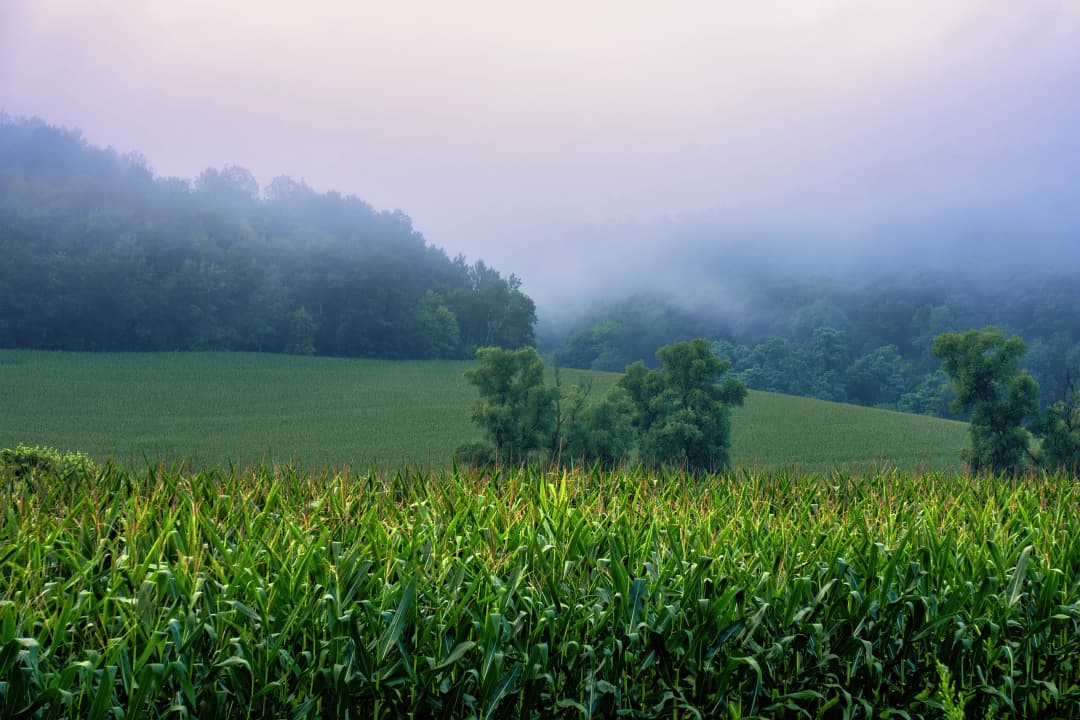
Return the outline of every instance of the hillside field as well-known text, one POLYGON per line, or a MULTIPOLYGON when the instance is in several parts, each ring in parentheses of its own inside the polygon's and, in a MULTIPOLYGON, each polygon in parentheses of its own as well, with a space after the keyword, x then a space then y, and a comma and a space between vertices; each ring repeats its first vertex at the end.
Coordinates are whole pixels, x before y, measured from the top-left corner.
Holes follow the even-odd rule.
MULTIPOLYGON (((66 353, 4 350, 0 352, 0 447, 41 444, 84 451, 99 459, 111 456, 127 464, 181 457, 202 464, 296 463, 309 467, 334 465, 395 467, 404 464, 444 467, 455 446, 481 436, 466 416, 476 391, 462 379, 469 362, 444 361, 402 362, 240 353, 66 353)), ((733 416, 734 456, 738 465, 759 469, 789 464, 807 470, 896 466, 907 469, 960 468, 960 451, 967 441, 965 423, 754 391, 733 416)), ((593 397, 599 397, 618 374, 563 370, 563 384, 593 382, 593 397)))

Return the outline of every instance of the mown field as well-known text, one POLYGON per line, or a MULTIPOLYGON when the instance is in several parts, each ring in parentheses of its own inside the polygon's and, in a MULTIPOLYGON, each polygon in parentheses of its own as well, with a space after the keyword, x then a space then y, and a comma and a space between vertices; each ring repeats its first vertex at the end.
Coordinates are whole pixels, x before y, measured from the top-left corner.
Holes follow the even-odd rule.
MULTIPOLYGON (((103 354, 0 351, 0 448, 22 443, 82 450, 99 459, 112 456, 128 464, 171 457, 206 465, 292 462, 308 468, 337 466, 395 468, 405 464, 446 468, 454 447, 480 436, 465 414, 476 393, 462 378, 467 362, 393 362, 235 353, 103 354)), ((907 469, 960 468, 959 452, 966 442, 966 426, 962 423, 753 391, 744 406, 734 411, 733 448, 737 463, 757 469, 788 465, 814 470, 896 466, 907 469)), ((618 375, 563 370, 563 383, 592 381, 598 397, 618 375)))
POLYGON ((287 469, 187 474, 175 469, 124 471, 112 466, 89 476, 0 473, 0 717, 560 718, 627 717, 988 718, 1080 717, 1080 488, 1075 477, 1033 477, 1018 481, 950 475, 749 473, 692 480, 674 473, 503 473, 300 474, 287 469))

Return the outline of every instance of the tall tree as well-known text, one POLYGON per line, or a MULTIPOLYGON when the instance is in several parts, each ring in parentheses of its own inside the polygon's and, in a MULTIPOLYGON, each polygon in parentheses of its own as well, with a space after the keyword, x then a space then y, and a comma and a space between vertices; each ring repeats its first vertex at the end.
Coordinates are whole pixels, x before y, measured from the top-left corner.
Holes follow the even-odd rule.
POLYGON ((633 423, 639 434, 642 459, 649 464, 683 464, 693 470, 718 470, 727 467, 730 461, 730 408, 742 404, 746 395, 746 385, 732 378, 720 381, 731 365, 714 354, 708 341, 698 338, 662 347, 657 353, 661 366, 661 370, 650 370, 641 362, 632 364, 618 384, 627 394, 634 410, 633 423))
POLYGON ((933 341, 933 352, 938 357, 956 395, 952 408, 955 413, 971 413, 970 423, 971 443, 967 458, 973 472, 1016 474, 1025 468, 1029 454, 1029 434, 1024 425, 1038 412, 1038 386, 1029 374, 1020 370, 1019 360, 1026 350, 1023 340, 1017 336, 1006 339, 999 329, 991 326, 985 329, 940 334, 933 341))
POLYGON ((478 388, 480 397, 470 410, 470 418, 482 428, 500 460, 509 464, 516 464, 526 461, 531 452, 548 448, 556 422, 556 401, 560 390, 544 385, 544 365, 534 348, 527 347, 511 351, 493 347, 485 347, 477 350, 476 355, 479 365, 465 373, 466 380, 478 388))

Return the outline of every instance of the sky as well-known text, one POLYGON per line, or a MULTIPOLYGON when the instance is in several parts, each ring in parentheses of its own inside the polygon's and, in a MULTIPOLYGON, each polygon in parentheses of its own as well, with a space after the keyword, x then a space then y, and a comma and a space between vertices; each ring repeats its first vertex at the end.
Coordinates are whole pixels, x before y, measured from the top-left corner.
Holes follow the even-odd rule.
POLYGON ((946 216, 993 224, 1003 217, 1029 232, 1074 231, 1080 204, 1080 0, 707 0, 446 1, 247 0, 1 0, 0 5, 0 110, 80 129, 90 143, 143 153, 158 175, 193 178, 208 166, 241 165, 263 184, 282 174, 407 213, 431 243, 520 275, 533 296, 547 302, 586 286, 651 273, 692 229, 696 240, 771 233, 794 243, 872 243, 882 227, 946 216))

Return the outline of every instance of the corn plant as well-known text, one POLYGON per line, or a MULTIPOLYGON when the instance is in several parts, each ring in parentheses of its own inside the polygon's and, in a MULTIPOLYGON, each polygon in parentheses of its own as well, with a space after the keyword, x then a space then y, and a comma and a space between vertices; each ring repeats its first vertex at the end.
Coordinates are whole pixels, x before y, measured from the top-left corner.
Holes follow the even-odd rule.
POLYGON ((0 717, 50 718, 419 717, 533 718, 652 717, 1080 717, 1080 491, 1075 477, 1040 475, 1012 481, 959 475, 738 473, 689 479, 675 471, 540 470, 306 474, 286 467, 188 473, 178 464, 134 472, 105 464, 88 474, 6 474, 0 493, 0 717))

